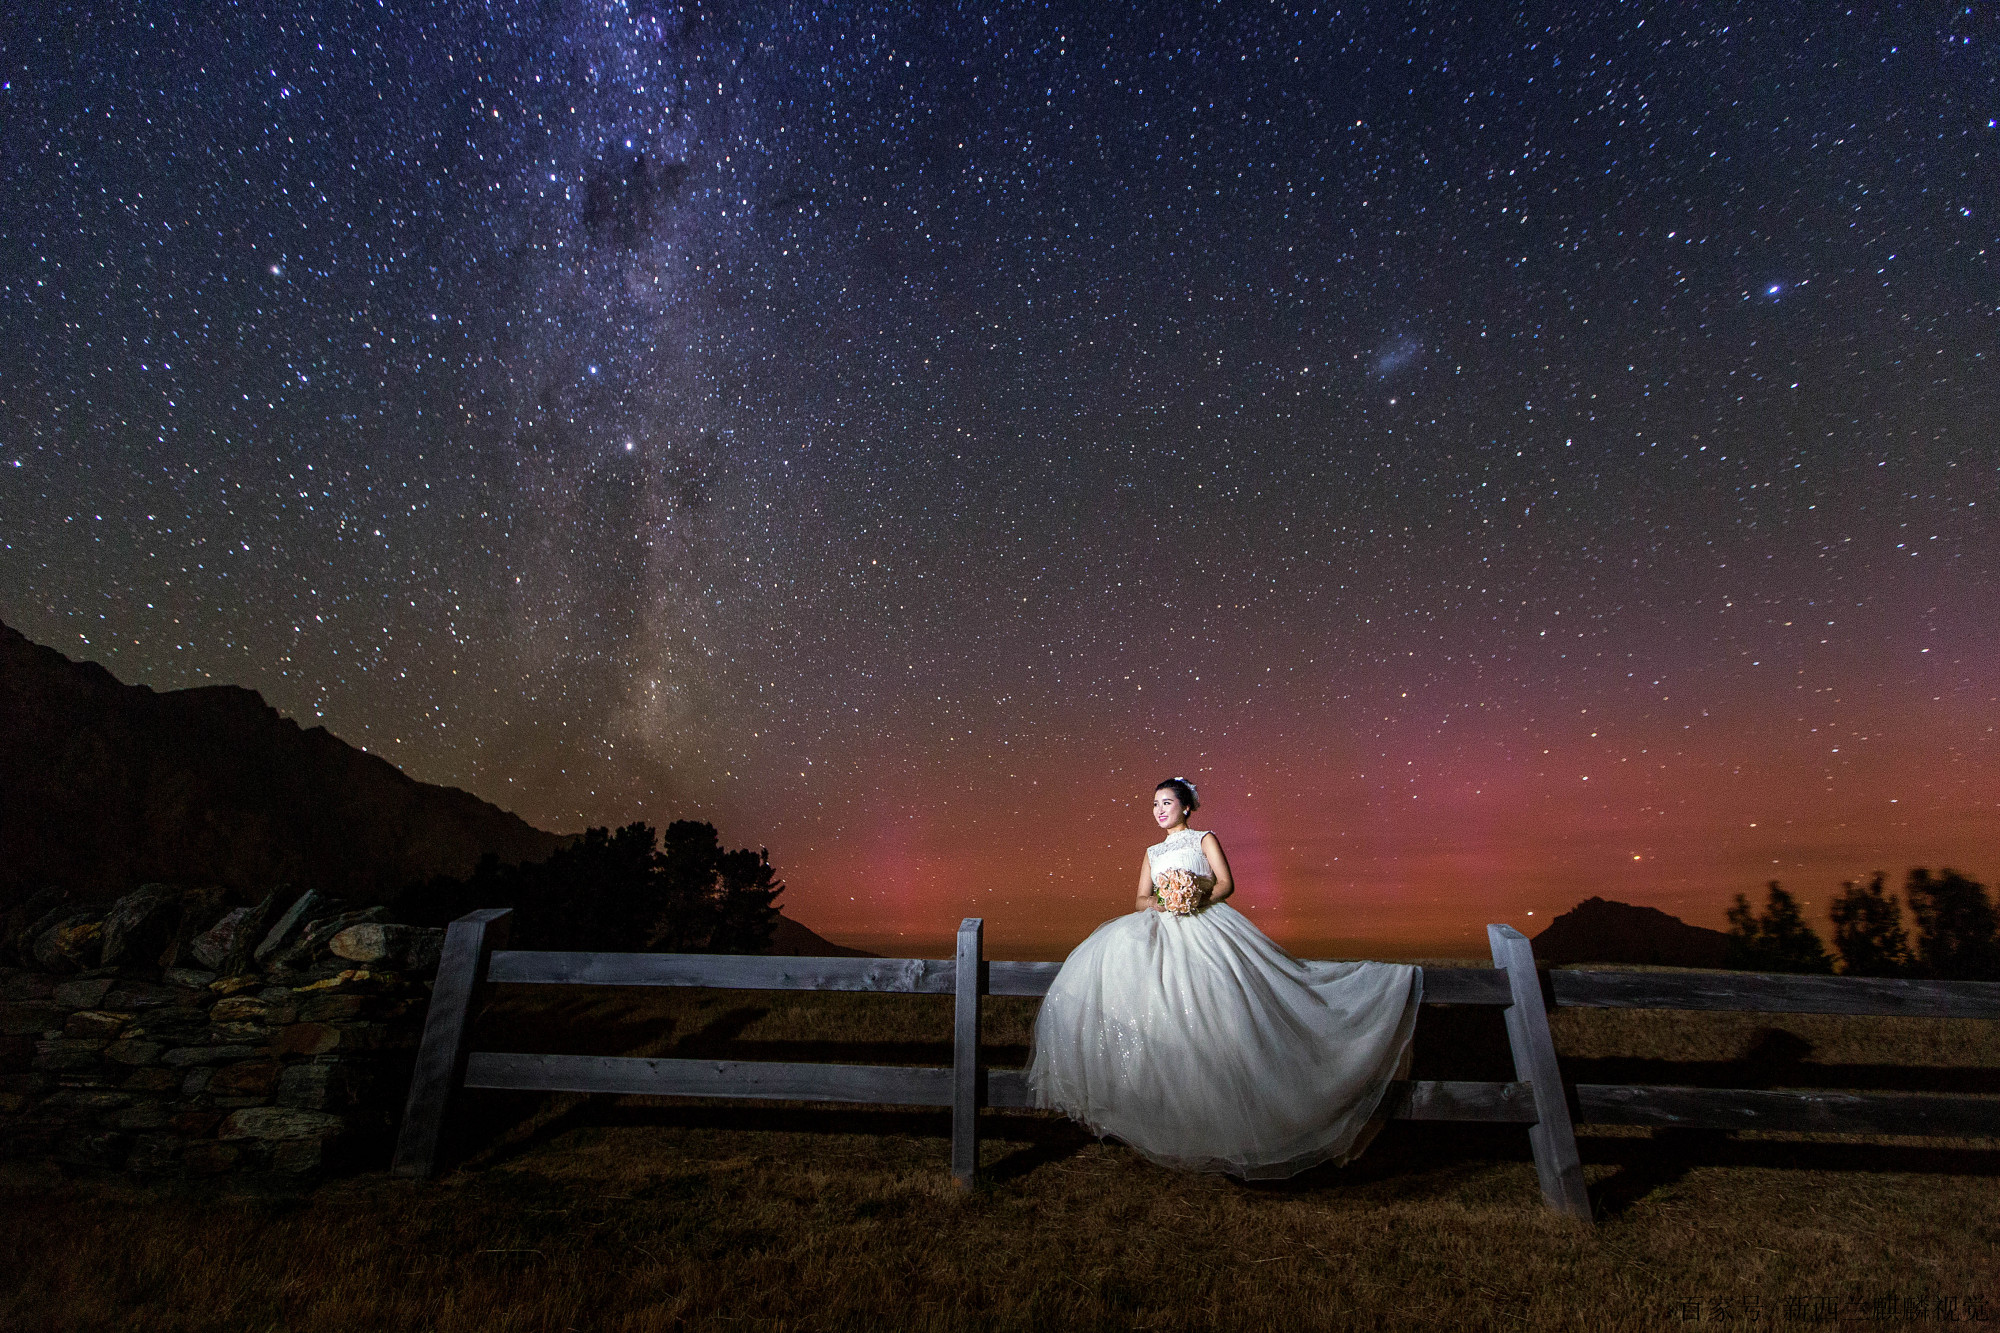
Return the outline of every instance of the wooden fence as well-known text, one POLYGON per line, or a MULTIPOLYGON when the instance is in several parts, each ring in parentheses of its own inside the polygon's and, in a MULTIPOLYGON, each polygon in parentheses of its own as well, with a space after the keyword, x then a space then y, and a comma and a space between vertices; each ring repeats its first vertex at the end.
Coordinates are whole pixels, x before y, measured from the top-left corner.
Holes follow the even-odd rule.
MULTIPOLYGON (((958 931, 956 957, 946 960, 507 951, 508 910, 488 908, 452 922, 446 938, 392 1169, 399 1175, 422 1178, 436 1170, 448 1113, 460 1089, 504 1089, 951 1107, 951 1168, 956 1181, 968 1185, 977 1177, 978 1108, 1025 1108, 1032 1104, 1022 1069, 985 1069, 979 1061, 981 995, 1044 996, 1060 964, 983 960, 981 918, 966 918, 958 931), (878 1066, 503 1053, 467 1050, 470 1026, 480 992, 488 983, 687 986, 739 989, 839 990, 954 995, 954 1058, 951 1066, 878 1066)), ((1494 968, 1424 970, 1424 1004, 1502 1008, 1516 1074, 1515 1082, 1400 1081, 1391 1085, 1383 1107, 1394 1119, 1520 1123, 1529 1134, 1543 1197, 1557 1211, 1587 1221, 1591 1215, 1572 1123, 2000 1137, 2000 1098, 1963 1095, 1564 1084, 1546 1018, 1550 1006, 2000 1018, 2000 984, 1727 973, 1539 971, 1528 939, 1505 924, 1488 925, 1494 968)))

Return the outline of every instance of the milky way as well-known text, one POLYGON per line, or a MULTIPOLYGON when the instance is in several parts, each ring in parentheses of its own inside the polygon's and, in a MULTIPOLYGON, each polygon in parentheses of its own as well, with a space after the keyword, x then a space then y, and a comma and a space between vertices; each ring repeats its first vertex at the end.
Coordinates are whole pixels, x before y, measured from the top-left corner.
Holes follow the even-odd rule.
POLYGON ((930 945, 979 912, 1000 951, 1055 953, 1126 904, 1157 778, 1196 776, 1257 917, 1300 948, 1475 949, 1485 920, 1534 924, 1596 892, 1717 924, 1729 895, 1779 877, 1819 908, 1841 879, 1922 863, 2000 875, 2000 544, 1995 21, 1985 10, 1779 18, 1749 5, 1303 10, 1276 6, 690 7, 567 0, 541 5, 142 6, 110 13, 31 3, 0 40, 0 616, 37 639, 156 687, 240 682, 293 716, 555 828, 696 816, 773 853, 795 915, 838 937, 930 945))

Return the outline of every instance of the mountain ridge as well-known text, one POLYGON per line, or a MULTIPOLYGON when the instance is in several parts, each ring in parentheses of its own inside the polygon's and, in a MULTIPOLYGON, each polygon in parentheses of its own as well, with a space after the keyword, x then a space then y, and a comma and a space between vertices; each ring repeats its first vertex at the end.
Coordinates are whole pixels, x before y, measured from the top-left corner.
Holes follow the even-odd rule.
MULTIPOLYGON (((343 741, 322 726, 304 727, 271 707, 255 689, 225 684, 162 691, 121 681, 100 663, 74 660, 0 622, 0 913, 17 906, 42 887, 62 888, 82 902, 117 899, 145 882, 222 886, 249 901, 284 883, 288 899, 311 889, 360 905, 386 904, 402 891, 439 875, 463 878, 489 851, 505 862, 542 860, 576 836, 547 832, 459 788, 416 781, 386 759, 343 741)), ((865 951, 838 945, 781 913, 768 952, 792 956, 874 957, 865 951)))
POLYGON ((306 728, 280 714, 254 690, 228 684, 162 691, 123 682, 98 663, 76 661, 0 623, 0 878, 0 907, 50 884, 87 899, 114 897, 143 882, 209 883, 249 893, 288 883, 296 891, 315 887, 360 902, 384 902, 406 884, 438 874, 466 874, 489 850, 504 860, 539 860, 568 842, 458 788, 417 782, 388 761, 344 742, 321 726, 306 728))

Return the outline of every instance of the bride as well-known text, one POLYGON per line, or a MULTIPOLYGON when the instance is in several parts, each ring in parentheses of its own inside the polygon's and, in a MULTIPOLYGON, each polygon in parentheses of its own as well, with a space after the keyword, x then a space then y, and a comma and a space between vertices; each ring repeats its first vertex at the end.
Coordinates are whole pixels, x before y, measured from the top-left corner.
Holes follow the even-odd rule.
POLYGON ((1112 1135, 1160 1165, 1260 1179, 1283 1178, 1322 1162, 1344 1163, 1360 1153, 1383 1123, 1375 1114, 1389 1082, 1406 1074, 1422 990, 1419 967, 1375 962, 1304 962, 1293 958, 1226 902, 1236 887, 1216 834, 1187 827, 1199 803, 1195 785, 1178 776, 1157 785, 1152 812, 1167 836, 1148 850, 1141 864, 1134 911, 1097 927, 1065 960, 1039 1011, 1027 1077, 1037 1106, 1062 1110, 1100 1135, 1112 1135))

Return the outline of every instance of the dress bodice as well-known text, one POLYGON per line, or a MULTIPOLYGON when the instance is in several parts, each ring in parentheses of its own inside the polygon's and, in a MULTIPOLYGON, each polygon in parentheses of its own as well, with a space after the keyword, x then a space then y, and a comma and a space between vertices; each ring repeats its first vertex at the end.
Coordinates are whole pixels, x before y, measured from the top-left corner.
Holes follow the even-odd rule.
POLYGON ((1171 869, 1182 869, 1190 871, 1199 879, 1214 881, 1214 873, 1201 848, 1206 832, 1183 828, 1171 834, 1165 840, 1147 849, 1152 872, 1156 875, 1171 869))

